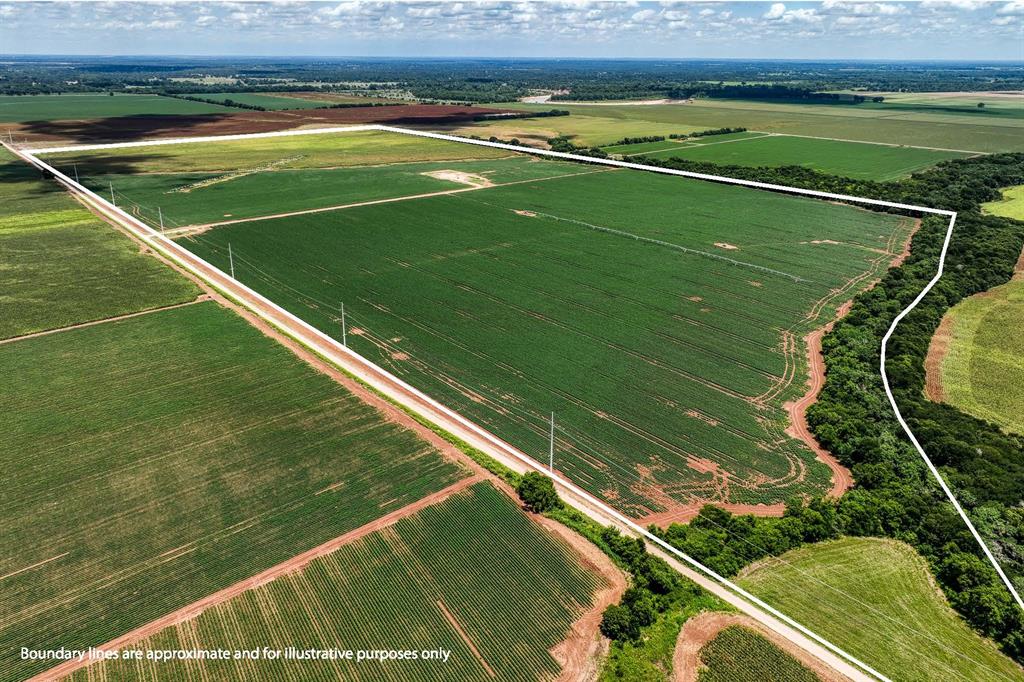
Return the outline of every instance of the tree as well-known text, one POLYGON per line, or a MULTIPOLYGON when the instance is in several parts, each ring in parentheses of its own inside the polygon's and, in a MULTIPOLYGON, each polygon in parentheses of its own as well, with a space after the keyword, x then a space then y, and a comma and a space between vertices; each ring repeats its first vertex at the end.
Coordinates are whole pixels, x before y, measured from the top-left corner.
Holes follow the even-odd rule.
POLYGON ((985 107, 985 103, 983 102, 979 102, 976 107, 980 109, 985 107))
POLYGON ((639 639, 640 633, 639 625, 635 622, 631 610, 625 606, 614 604, 607 607, 603 613, 600 629, 602 634, 612 640, 618 641, 633 640, 639 639))
POLYGON ((517 487, 517 492, 527 509, 536 513, 541 513, 558 508, 561 504, 551 479, 538 472, 528 472, 521 477, 517 487))

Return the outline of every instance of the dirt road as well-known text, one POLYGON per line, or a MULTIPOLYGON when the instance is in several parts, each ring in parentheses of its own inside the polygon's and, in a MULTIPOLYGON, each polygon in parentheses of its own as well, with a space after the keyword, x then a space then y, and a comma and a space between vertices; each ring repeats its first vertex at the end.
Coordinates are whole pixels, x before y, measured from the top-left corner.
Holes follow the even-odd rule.
MULTIPOLYGON (((409 385, 273 303, 120 209, 110 204, 39 159, 12 147, 11 152, 54 177, 85 204, 100 215, 113 220, 139 239, 307 347, 413 412, 515 471, 532 470, 546 472, 546 468, 521 451, 409 385)), ((769 605, 755 603, 752 596, 743 594, 738 587, 711 575, 710 571, 571 482, 554 473, 552 477, 563 500, 604 525, 611 525, 630 535, 641 535, 646 539, 653 554, 661 557, 685 576, 851 679, 868 681, 874 679, 779 612, 771 612, 769 605)))

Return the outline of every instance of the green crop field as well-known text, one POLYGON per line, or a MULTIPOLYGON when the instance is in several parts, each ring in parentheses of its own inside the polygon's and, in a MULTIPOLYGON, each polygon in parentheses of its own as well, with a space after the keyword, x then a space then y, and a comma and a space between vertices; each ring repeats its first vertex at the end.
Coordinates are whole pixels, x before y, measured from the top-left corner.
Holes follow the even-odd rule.
POLYGON ((45 662, 20 661, 19 648, 46 649, 98 645, 388 513, 458 480, 465 473, 409 432, 385 420, 375 410, 215 303, 205 302, 0 346, 0 375, 19 379, 0 383, 0 411, 4 416, 0 448, 5 454, 4 503, 0 517, 0 679, 21 679, 48 667, 45 662))
POLYGON ((200 290, 152 258, 143 256, 131 241, 98 219, 67 195, 58 185, 40 178, 39 173, 4 150, 0 150, 0 266, 2 289, 3 313, 0 317, 0 339, 177 303, 194 299, 200 290))
POLYGON ((700 661, 706 668, 699 672, 699 682, 818 682, 817 676, 762 635, 741 626, 730 626, 722 631, 700 650, 700 661))
POLYGON ((651 142, 605 146, 602 149, 610 154, 620 154, 626 156, 642 154, 648 154, 668 150, 675 150, 715 143, 753 138, 764 136, 767 133, 745 132, 720 134, 680 139, 668 139, 658 142, 651 142))
POLYGON ((570 163, 546 161, 524 155, 506 158, 477 161, 438 161, 321 169, 269 169, 246 173, 150 173, 135 175, 100 175, 80 178, 85 184, 102 195, 109 196, 109 188, 113 186, 121 206, 129 206, 152 225, 158 226, 161 214, 167 228, 392 198, 468 188, 466 183, 427 174, 451 171, 477 176, 471 181, 501 184, 585 172, 599 172, 570 163))
MULTIPOLYGON (((350 346, 536 456, 546 459, 550 412, 558 414, 557 467, 583 485, 640 516, 704 500, 773 504, 795 494, 824 492, 830 472, 806 448, 783 433, 788 421, 782 404, 804 391, 802 335, 830 319, 836 307, 885 269, 910 232, 911 221, 829 203, 657 175, 574 166, 586 174, 481 189, 470 192, 219 227, 181 242, 218 266, 227 268, 227 244, 232 244, 238 278, 326 332, 338 336, 338 303, 346 302, 350 346)), ((459 156, 463 151, 431 148, 433 155, 459 156)), ((112 169, 119 163, 110 150, 102 162, 112 169)), ((395 144, 389 140, 378 148, 389 154, 395 144)), ((212 160, 214 144, 202 152, 212 160)))
POLYGON ((674 157, 720 164, 748 166, 779 166, 798 165, 827 173, 862 179, 881 180, 893 180, 951 158, 965 158, 968 154, 914 148, 777 135, 750 136, 740 141, 719 141, 697 145, 662 145, 661 149, 653 149, 642 152, 653 158, 662 159, 674 157))
POLYGON ((847 538, 836 541, 814 544, 759 563, 742 573, 737 583, 823 637, 896 681, 967 680, 974 682, 1020 680, 1024 670, 998 651, 994 644, 980 637, 949 607, 931 577, 924 559, 905 543, 874 538, 847 538))
POLYGON ((836 105, 699 99, 687 104, 627 105, 577 105, 555 102, 540 104, 515 103, 507 106, 529 110, 548 110, 555 108, 571 111, 571 116, 526 120, 483 122, 460 128, 461 132, 542 141, 557 134, 573 135, 577 143, 589 145, 609 145, 624 137, 663 135, 724 127, 744 127, 752 131, 758 131, 949 149, 973 152, 1000 152, 1024 150, 1024 116, 988 115, 975 116, 931 110, 892 110, 862 105, 836 105))
POLYGON ((486 147, 377 131, 305 135, 247 139, 216 144, 206 143, 188 143, 150 147, 120 148, 44 155, 45 159, 56 167, 67 169, 77 164, 80 177, 108 174, 236 172, 268 168, 279 170, 344 167, 434 161, 492 159, 512 156, 509 152, 486 147))
POLYGON ((950 336, 948 349, 939 369, 943 400, 975 416, 992 422, 1009 431, 1024 435, 1024 279, 1019 276, 1011 282, 963 300, 946 313, 950 336))
POLYGON ((287 97, 266 93, 251 93, 227 92, 225 93, 192 93, 187 95, 220 102, 229 99, 238 103, 262 107, 268 110, 303 109, 318 108, 330 105, 326 102, 304 99, 297 97, 287 97))
POLYGON ((188 115, 218 113, 231 113, 233 109, 210 103, 196 102, 155 95, 64 94, 60 95, 0 95, 0 123, 9 123, 50 120, 88 119, 135 115, 188 115))
POLYGON ((228 649, 278 648, 372 650, 376 649, 423 650, 441 648, 452 651, 448 662, 421 660, 358 663, 342 661, 217 661, 199 664, 111 662, 78 672, 72 679, 105 680, 149 679, 158 673, 161 680, 225 679, 332 680, 486 680, 489 667, 495 679, 525 681, 554 678, 561 668, 548 651, 566 637, 571 623, 588 607, 599 579, 586 572, 568 546, 548 535, 516 508, 514 503, 487 483, 480 483, 385 529, 366 536, 310 563, 303 571, 285 576, 209 609, 194 619, 169 628, 134 646, 141 649, 223 648, 228 649), (450 615, 483 660, 479 659, 445 613, 450 615))
POLYGON ((982 208, 983 212, 1024 221, 1024 184, 1002 190, 1002 199, 997 201, 989 202, 982 204, 982 208))

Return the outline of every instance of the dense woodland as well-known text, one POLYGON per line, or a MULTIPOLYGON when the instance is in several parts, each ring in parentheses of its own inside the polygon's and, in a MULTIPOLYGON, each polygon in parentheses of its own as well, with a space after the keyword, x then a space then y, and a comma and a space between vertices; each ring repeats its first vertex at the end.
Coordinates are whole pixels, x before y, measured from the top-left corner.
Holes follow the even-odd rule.
MULTIPOLYGON (((675 524, 659 532, 674 545, 727 575, 735 575, 742 567, 765 556, 775 556, 800 545, 845 535, 894 537, 912 544, 925 556, 948 599, 974 628, 998 642, 1016 660, 1024 663, 1024 617, 900 427, 884 393, 879 369, 881 340, 897 314, 915 298, 933 276, 947 228, 945 217, 926 217, 913 241, 911 255, 901 267, 890 270, 874 288, 856 297, 852 308, 822 342, 828 372, 824 389, 807 416, 818 441, 851 469, 857 485, 839 500, 792 501, 782 519, 739 517, 709 506, 688 526, 675 524)), ((1002 154, 950 161, 896 183, 878 183, 826 175, 803 168, 741 168, 673 159, 644 161, 654 165, 955 210, 960 212, 941 281, 900 324, 890 343, 887 370, 897 400, 909 424, 1020 590, 1024 583, 1024 440, 948 405, 932 403, 924 397, 924 361, 930 339, 946 310, 963 298, 1007 282, 1024 245, 1024 222, 980 214, 980 203, 998 198, 998 188, 1024 183, 1024 154, 1002 154)))
POLYGON ((822 90, 855 89, 886 91, 949 91, 1024 89, 1024 65, 1003 63, 906 62, 884 63, 820 61, 643 60, 453 59, 317 59, 188 58, 14 57, 0 63, 0 94, 30 94, 135 90, 180 93, 307 90, 314 86, 335 89, 361 88, 369 94, 400 91, 422 100, 452 102, 508 102, 536 92, 555 92, 554 98, 602 100, 702 96, 854 102, 853 98, 837 98, 820 94, 822 90), (205 84, 192 80, 206 77, 235 80, 205 84))

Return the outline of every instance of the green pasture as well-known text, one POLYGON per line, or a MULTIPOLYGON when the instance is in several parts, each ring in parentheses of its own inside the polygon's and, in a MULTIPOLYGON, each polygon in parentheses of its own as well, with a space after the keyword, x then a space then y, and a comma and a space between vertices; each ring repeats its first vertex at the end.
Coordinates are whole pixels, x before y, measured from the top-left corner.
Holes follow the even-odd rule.
POLYGON ((700 99, 688 104, 632 105, 577 105, 557 103, 533 104, 516 103, 507 106, 529 110, 549 110, 554 106, 571 112, 570 116, 525 120, 482 122, 461 128, 461 132, 544 141, 557 134, 572 135, 576 143, 588 145, 609 145, 624 137, 663 135, 724 127, 743 127, 756 131, 939 148, 984 153, 1024 150, 1024 117, 1006 116, 969 116, 960 114, 922 111, 889 111, 863 106, 764 102, 700 99))
POLYGON ((470 174, 496 184, 546 178, 565 174, 602 171, 569 163, 542 160, 525 155, 505 158, 475 161, 404 163, 364 167, 270 170, 241 175, 206 173, 171 174, 105 175, 82 177, 83 182, 95 191, 107 196, 112 185, 122 206, 129 206, 154 227, 159 226, 160 208, 166 228, 178 226, 275 214, 285 212, 468 188, 466 183, 433 177, 425 173, 449 170, 470 174))
POLYGON ((210 103, 195 102, 147 94, 134 95, 120 94, 63 94, 59 95, 0 95, 0 123, 13 123, 33 121, 56 120, 89 119, 139 115, 189 115, 219 113, 230 113, 233 109, 210 103))
MULTIPOLYGON (((480 483, 385 529, 372 533, 310 563, 303 571, 290 574, 211 608, 194 619, 158 633, 135 645, 142 649, 222 648, 232 650, 268 647, 415 650, 442 648, 452 651, 449 661, 412 660, 379 662, 329 661, 216 661, 196 664, 172 663, 159 667, 161 680, 226 679, 387 680, 460 681, 494 679, 527 682, 558 677, 561 667, 548 651, 565 638, 573 622, 588 608, 599 579, 585 570, 570 548, 524 515, 511 500, 487 483, 480 483), (444 613, 446 609, 479 654, 479 659, 444 613)), ((133 662, 108 662, 80 672, 70 679, 91 680, 145 680, 146 674, 133 662)))
POLYGON ((228 92, 224 93, 190 93, 185 95, 219 102, 223 102, 229 99, 242 104, 257 106, 270 110, 305 109, 318 108, 329 105, 328 102, 318 101, 297 97, 285 97, 267 93, 255 93, 228 92))
POLYGON ((659 159, 677 157, 691 160, 727 165, 779 167, 793 165, 806 167, 823 172, 861 179, 882 180, 894 180, 948 159, 966 157, 966 154, 925 149, 775 135, 746 138, 738 142, 732 141, 649 151, 645 155, 659 159))
POLYGON ((0 317, 0 339, 192 300, 199 294, 198 288, 154 259, 140 253, 136 245, 74 201, 56 183, 43 179, 37 171, 4 150, 0 150, 0 288, 3 313, 0 317))
POLYGON ((925 561, 911 546, 892 540, 873 538, 847 538, 835 541, 813 544, 758 563, 743 572, 737 582, 755 595, 895 681, 969 680, 978 682, 1020 680, 1024 670, 998 651, 993 643, 980 637, 950 608, 932 578, 925 561))
POLYGON ((984 213, 1006 217, 1022 221, 1024 221, 1024 184, 1002 190, 1002 197, 1000 200, 989 202, 982 204, 982 210, 984 213))
POLYGON ((704 667, 699 673, 699 682, 819 682, 819 678, 791 656, 759 633, 740 626, 730 626, 722 631, 700 650, 699 656, 704 667))
POLYGON ((795 494, 824 492, 830 473, 803 446, 783 433, 788 421, 781 405, 804 390, 804 350, 797 339, 832 318, 835 308, 885 269, 909 233, 910 221, 850 207, 746 189, 628 171, 610 171, 393 203, 216 228, 180 242, 219 267, 227 268, 227 244, 233 247, 236 277, 322 330, 339 337, 337 306, 345 302, 351 347, 537 457, 547 460, 550 412, 557 413, 556 468, 638 516, 684 502, 713 499, 777 503, 795 494))
POLYGON ((946 312, 951 335, 948 350, 939 370, 945 401, 977 417, 993 422, 1005 430, 1024 435, 1024 280, 1019 277, 1010 282, 964 300, 946 312))
POLYGON ((0 383, 0 410, 5 416, 0 438, 6 469, 0 527, 0 679, 24 679, 47 668, 46 662, 20 661, 19 648, 46 649, 98 645, 406 505, 457 480, 465 473, 431 448, 228 311, 209 301, 0 346, 0 374, 18 379, 0 383))
POLYGON ((60 168, 67 168, 76 163, 81 177, 108 174, 232 172, 270 167, 278 170, 361 166, 377 164, 501 158, 511 156, 509 152, 491 148, 379 131, 365 131, 255 138, 215 143, 191 143, 71 152, 45 155, 47 161, 60 168))

